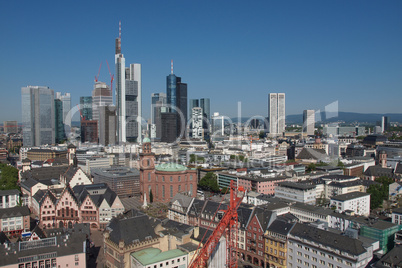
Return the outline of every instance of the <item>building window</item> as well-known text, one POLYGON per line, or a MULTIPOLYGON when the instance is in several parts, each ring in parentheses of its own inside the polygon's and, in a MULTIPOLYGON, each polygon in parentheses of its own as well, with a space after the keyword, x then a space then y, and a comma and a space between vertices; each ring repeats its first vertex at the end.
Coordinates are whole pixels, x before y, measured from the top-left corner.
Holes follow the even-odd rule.
POLYGON ((178 180, 180 183, 181 179, 181 176, 178 176, 178 180))
POLYGON ((178 185, 178 191, 181 192, 181 185, 178 185))
POLYGON ((165 185, 162 185, 162 197, 165 198, 165 185))
POLYGON ((173 198, 173 187, 171 184, 170 189, 170 197, 173 198))
POLYGON ((170 182, 174 181, 173 180, 173 177, 171 175, 170 177, 170 182))
POLYGON ((162 176, 162 180, 164 183, 165 179, 164 176, 162 176))
POLYGON ((193 180, 193 175, 190 175, 190 181, 193 180))
POLYGON ((190 184, 190 192, 193 193, 193 184, 190 184))

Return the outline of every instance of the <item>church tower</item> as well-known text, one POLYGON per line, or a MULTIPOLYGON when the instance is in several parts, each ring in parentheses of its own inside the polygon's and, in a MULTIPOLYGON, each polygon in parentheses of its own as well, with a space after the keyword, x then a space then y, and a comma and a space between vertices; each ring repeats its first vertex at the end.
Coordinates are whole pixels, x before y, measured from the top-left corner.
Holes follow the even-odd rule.
MULTIPOLYGON (((149 138, 144 138, 142 146, 142 152, 140 155, 140 183, 141 201, 144 202, 144 197, 147 198, 147 201, 150 202, 151 192, 153 187, 152 187, 155 182, 154 178, 155 176, 155 154, 151 150, 151 142, 149 138)), ((153 195, 156 193, 154 191, 153 195)))
POLYGON ((68 159, 68 163, 71 167, 72 164, 72 166, 76 166, 77 165, 76 150, 76 146, 72 145, 74 144, 69 144, 67 148, 68 159))

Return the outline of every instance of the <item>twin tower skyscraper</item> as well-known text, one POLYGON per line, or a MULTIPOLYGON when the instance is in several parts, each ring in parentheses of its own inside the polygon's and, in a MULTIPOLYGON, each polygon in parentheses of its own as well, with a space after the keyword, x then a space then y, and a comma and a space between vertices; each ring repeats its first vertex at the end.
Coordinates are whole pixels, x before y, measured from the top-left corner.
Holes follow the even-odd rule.
POLYGON ((119 22, 119 36, 115 42, 115 63, 116 105, 117 120, 116 133, 117 143, 128 142, 141 142, 142 124, 141 126, 142 116, 142 100, 141 95, 142 91, 141 78, 141 64, 136 63, 132 64, 128 67, 125 66, 125 58, 121 51, 121 22, 119 22))

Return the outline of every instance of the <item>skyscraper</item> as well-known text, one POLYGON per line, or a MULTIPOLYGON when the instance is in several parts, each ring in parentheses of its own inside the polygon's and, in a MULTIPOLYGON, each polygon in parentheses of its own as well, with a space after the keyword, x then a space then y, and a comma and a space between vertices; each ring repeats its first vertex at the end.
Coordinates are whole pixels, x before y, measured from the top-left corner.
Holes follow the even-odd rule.
POLYGON ((205 122, 209 122, 211 120, 210 107, 210 99, 208 98, 201 98, 200 101, 200 107, 202 108, 204 116, 204 120, 205 122), (206 119, 208 120, 205 120, 206 119))
MULTIPOLYGON (((94 88, 92 92, 92 118, 89 118, 85 117, 85 120, 94 120, 98 121, 99 119, 99 111, 102 106, 108 106, 113 104, 112 99, 111 90, 107 84, 103 82, 95 82, 94 88)), ((83 112, 81 109, 81 113, 83 112)))
POLYGON ((159 106, 167 103, 166 94, 164 93, 152 93, 151 96, 151 123, 154 124, 155 124, 155 119, 157 112, 158 107, 157 103, 159 100, 159 106))
POLYGON ((303 132, 307 134, 308 135, 314 135, 315 117, 315 111, 313 110, 304 110, 303 113, 303 132))
POLYGON ((116 74, 116 96, 117 122, 117 138, 118 142, 141 142, 142 124, 141 126, 142 112, 142 103, 141 94, 142 90, 141 79, 141 64, 136 63, 131 65, 127 69, 125 66, 125 59, 121 51, 121 25, 119 22, 119 36, 116 40, 115 60, 116 74))
POLYGON ((383 133, 389 129, 389 117, 387 116, 382 116, 381 127, 382 133, 383 133))
POLYGON ((191 116, 192 114, 192 109, 195 107, 200 107, 199 102, 199 100, 197 99, 190 99, 189 102, 189 112, 191 116))
POLYGON ((84 96, 80 97, 80 106, 81 112, 83 117, 88 120, 92 120, 93 116, 92 115, 93 111, 92 107, 93 105, 93 101, 91 96, 84 96))
POLYGON ((48 87, 36 86, 29 86, 21 88, 22 104, 23 141, 25 146, 37 146, 45 144, 55 144, 55 123, 54 100, 54 91, 48 87))
POLYGON ((58 143, 65 139, 65 134, 63 120, 63 104, 61 100, 59 99, 54 99, 55 120, 55 142, 58 143))
POLYGON ((192 121, 192 137, 196 139, 201 139, 204 137, 203 124, 203 112, 202 108, 198 107, 194 107, 193 109, 192 107, 192 117, 191 115, 192 121))
POLYGON ((70 93, 67 93, 63 94, 60 92, 56 92, 56 99, 58 99, 62 101, 63 119, 63 123, 65 126, 65 130, 66 132, 70 130, 71 126, 71 116, 70 112, 71 108, 71 97, 70 93))
POLYGON ((116 142, 116 107, 112 105, 110 106, 104 106, 100 107, 99 120, 99 143, 106 146, 110 145, 114 145, 116 142))
POLYGON ((269 128, 270 135, 271 135, 275 136, 280 135, 285 132, 285 93, 271 93, 269 94, 268 103, 269 128))
POLYGON ((167 103, 169 107, 169 112, 176 113, 177 126, 176 133, 176 137, 185 136, 185 134, 187 123, 187 84, 181 82, 181 77, 177 77, 173 72, 173 60, 171 63, 171 73, 167 77, 167 103))

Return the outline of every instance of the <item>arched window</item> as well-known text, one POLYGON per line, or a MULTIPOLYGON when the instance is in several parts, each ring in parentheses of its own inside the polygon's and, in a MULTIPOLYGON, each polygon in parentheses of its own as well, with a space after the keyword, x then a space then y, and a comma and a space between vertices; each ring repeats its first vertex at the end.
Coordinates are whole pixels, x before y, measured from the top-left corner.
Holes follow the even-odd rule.
POLYGON ((173 198, 173 187, 171 184, 170 189, 170 197, 173 198))
POLYGON ((194 180, 193 179, 193 175, 190 175, 190 181, 194 180))
POLYGON ((162 198, 165 198, 165 185, 162 185, 162 198))
POLYGON ((178 185, 178 192, 181 192, 181 185, 178 185))
POLYGON ((165 180, 164 176, 162 176, 162 182, 166 181, 165 180))
POLYGON ((170 177, 170 182, 174 181, 173 180, 173 177, 171 175, 170 177))
POLYGON ((181 179, 181 176, 178 176, 178 180, 180 183, 181 179))

